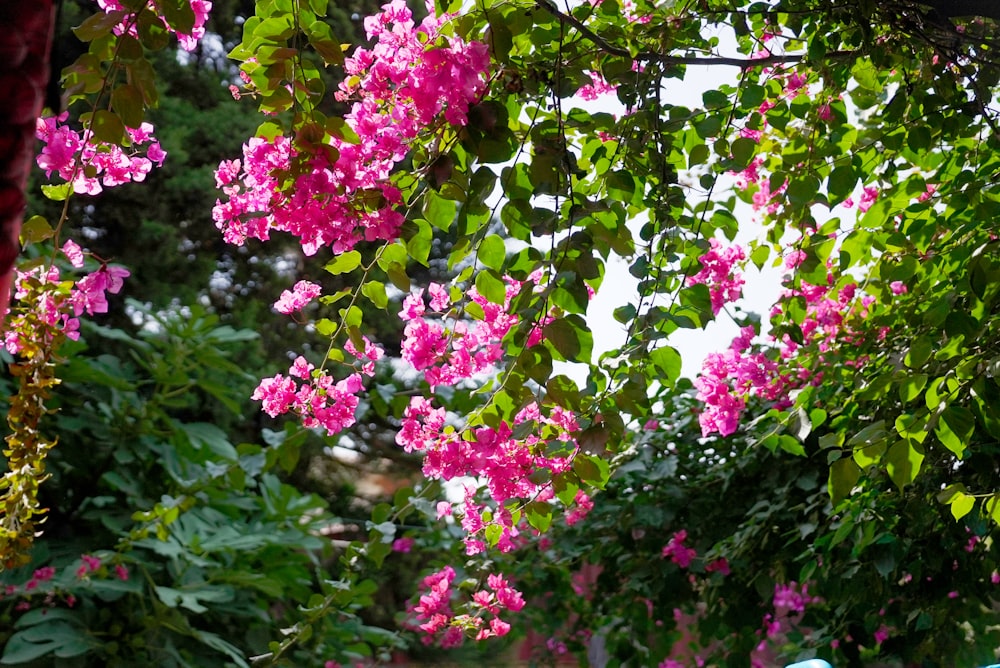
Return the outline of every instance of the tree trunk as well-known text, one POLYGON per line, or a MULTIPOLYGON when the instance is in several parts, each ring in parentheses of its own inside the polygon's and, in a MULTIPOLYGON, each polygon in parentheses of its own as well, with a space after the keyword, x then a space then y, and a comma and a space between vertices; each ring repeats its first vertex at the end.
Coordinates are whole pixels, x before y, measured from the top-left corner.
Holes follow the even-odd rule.
POLYGON ((35 140, 34 136, 35 122, 41 111, 50 72, 49 57, 55 20, 53 0, 0 0, 0 127, 0 321, 9 303, 12 271, 19 249, 19 234, 26 203, 25 190, 34 155, 35 140))

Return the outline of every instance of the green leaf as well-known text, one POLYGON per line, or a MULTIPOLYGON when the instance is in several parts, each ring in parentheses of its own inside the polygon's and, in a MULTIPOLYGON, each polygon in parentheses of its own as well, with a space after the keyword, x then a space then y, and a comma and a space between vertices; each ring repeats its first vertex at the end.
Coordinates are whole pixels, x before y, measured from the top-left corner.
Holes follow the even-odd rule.
POLYGON ((573 460, 573 470, 579 477, 582 482, 593 484, 596 487, 603 488, 609 479, 609 464, 603 459, 596 456, 582 453, 578 453, 573 460))
POLYGON ((134 128, 139 128, 144 118, 143 96, 140 90, 132 85, 124 84, 118 86, 112 91, 111 98, 112 107, 127 127, 134 128))
POLYGON ((553 515, 551 505, 546 502, 532 501, 526 505, 526 514, 529 525, 540 532, 545 532, 551 524, 553 515))
POLYGON ((935 428, 935 434, 944 446, 961 459, 969 444, 975 427, 975 417, 969 410, 959 406, 951 405, 944 409, 935 428))
POLYGON ((950 502, 950 509, 955 519, 960 520, 972 510, 975 504, 975 497, 962 493, 955 494, 950 502))
POLYGON ((730 148, 737 170, 744 168, 750 163, 757 149, 757 143, 751 138, 741 137, 734 140, 730 148))
POLYGON ((853 459, 844 457, 836 461, 831 465, 828 483, 828 491, 834 507, 849 496, 861 475, 861 470, 853 459))
POLYGON ((669 384, 673 383, 680 375, 682 363, 681 356, 676 349, 669 346, 663 346, 650 352, 649 357, 652 362, 663 375, 657 379, 663 382, 669 384))
POLYGON ((583 319, 579 316, 574 314, 561 318, 557 318, 543 327, 543 334, 545 338, 566 361, 575 361, 589 363, 591 357, 593 345, 593 336, 583 319))
POLYGON ((116 114, 110 111, 101 108, 94 113, 89 124, 89 128, 95 137, 102 142, 113 145, 121 145, 125 137, 125 127, 120 117, 116 114))
POLYGON ((887 472, 890 478, 901 492, 906 485, 913 483, 919 473, 924 457, 923 449, 919 445, 908 440, 901 439, 896 441, 889 449, 886 459, 887 472))
MULTIPOLYGON (((325 64, 342 66, 344 61, 343 49, 340 42, 335 37, 330 26, 324 21, 319 20, 309 24, 305 31, 309 43, 323 60, 325 64)), ((326 13, 316 12, 321 15, 326 13)))
POLYGON ((934 345, 930 337, 925 335, 919 337, 913 341, 907 354, 904 359, 904 364, 911 369, 921 368, 930 357, 933 351, 934 345))
POLYGON ((478 248, 478 258, 481 263, 490 268, 499 271, 502 267, 506 258, 506 247, 502 238, 497 235, 489 235, 483 239, 478 248))
POLYGON ((879 69, 875 67, 869 59, 858 59, 852 67, 851 74, 860 87, 868 90, 877 92, 883 90, 878 78, 879 69))
POLYGON ((120 9, 106 13, 102 12, 97 12, 90 16, 79 26, 72 29, 78 39, 84 42, 90 42, 102 36, 110 34, 113 28, 121 23, 129 13, 120 9))
POLYGON ((158 0, 157 5, 160 13, 169 26, 174 29, 177 33, 184 34, 190 34, 194 28, 195 20, 195 15, 193 9, 189 0, 158 0))
POLYGON ((623 170, 618 170, 608 175, 606 182, 606 186, 609 196, 613 199, 624 202, 630 202, 634 198, 636 189, 635 180, 631 173, 623 170))
POLYGON ((225 460, 234 462, 238 460, 238 453, 223 430, 213 424, 200 422, 194 423, 184 423, 176 422, 175 424, 186 434, 191 444, 198 448, 206 445, 212 453, 225 460))
POLYGON ((398 263, 391 263, 386 270, 387 276, 395 287, 404 292, 410 292, 410 279, 405 269, 405 265, 398 263))
POLYGON ((68 182, 55 185, 43 184, 41 189, 46 198, 55 201, 63 201, 67 199, 72 192, 72 184, 68 182))
POLYGON ((361 289, 362 293, 378 308, 383 309, 388 305, 388 298, 384 284, 378 281, 369 281, 364 283, 361 289))
POLYGON ((3 654, 0 658, 0 664, 9 665, 28 663, 50 654, 60 658, 70 658, 80 656, 90 650, 92 646, 90 639, 80 628, 63 620, 55 620, 49 623, 34 625, 9 637, 5 644, 3 654))
POLYGON ((579 389, 574 381, 565 375, 559 375, 549 379, 546 383, 546 387, 547 397, 558 405, 571 410, 577 409, 580 404, 580 398, 579 389))
POLYGON ((908 148, 913 151, 918 153, 926 149, 930 148, 932 140, 931 129, 925 124, 914 124, 907 132, 906 140, 908 148))
POLYGON ((442 230, 449 230, 455 220, 456 202, 444 198, 432 189, 426 189, 424 196, 424 201, 422 211, 425 218, 432 225, 442 230))
POLYGON ((493 270, 488 270, 477 273, 475 280, 475 285, 478 292, 489 301, 494 304, 503 305, 506 298, 506 287, 503 281, 496 274, 493 270))
POLYGON ((899 384, 899 395, 902 402, 907 403, 911 402, 919 398, 927 384, 928 378, 927 374, 916 374, 905 377, 899 384))
POLYGON ((34 215, 22 224, 20 235, 20 243, 24 245, 40 242, 50 238, 54 235, 54 230, 47 220, 43 216, 34 215))
POLYGON ((695 124, 695 129, 699 137, 705 139, 718 136, 721 132, 723 123, 721 117, 717 115, 710 115, 695 124))
POLYGON ((351 250, 336 257, 324 266, 325 270, 334 275, 348 273, 359 267, 361 263, 361 254, 357 251, 351 250))
POLYGON ((858 177, 852 166, 839 166, 832 171, 828 179, 827 189, 830 195, 833 196, 834 201, 841 201, 852 193, 858 181, 858 177))
POLYGON ((994 523, 1000 525, 1000 494, 996 494, 986 501, 986 509, 994 523))

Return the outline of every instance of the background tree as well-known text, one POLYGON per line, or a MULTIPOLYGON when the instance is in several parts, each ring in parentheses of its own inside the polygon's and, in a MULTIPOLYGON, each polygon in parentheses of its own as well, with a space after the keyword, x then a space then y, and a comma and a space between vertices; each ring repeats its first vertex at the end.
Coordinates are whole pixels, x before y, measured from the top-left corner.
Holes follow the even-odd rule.
MULTIPOLYGON (((355 527, 368 538, 344 545, 335 586, 318 577, 293 595, 319 590, 285 625, 288 636, 267 646, 266 662, 359 654, 389 637, 360 622, 377 585, 370 578, 403 535, 440 558, 409 618, 424 640, 449 645, 506 634, 524 599, 507 581, 528 536, 592 515, 606 543, 590 556, 600 598, 560 607, 542 594, 565 588, 584 548, 577 529, 556 529, 541 552, 555 566, 535 572, 539 606, 587 628, 614 662, 686 661, 695 653, 728 662, 770 662, 793 647, 855 664, 878 658, 986 661, 992 648, 992 536, 997 516, 995 381, 996 110, 995 24, 917 3, 843 3, 817 9, 808 2, 670 4, 602 2, 575 7, 513 1, 437 7, 449 15, 419 23, 397 2, 365 23, 371 46, 345 56, 326 19, 328 2, 257 2, 230 54, 241 65, 236 92, 267 114, 240 158, 215 170, 222 192, 213 217, 235 250, 265 266, 247 278, 226 262, 207 304, 236 326, 226 292, 262 289, 273 269, 285 283, 327 272, 323 285, 296 283, 278 307, 306 324, 301 360, 251 390, 271 416, 289 412, 330 439, 347 428, 365 450, 386 452, 385 426, 431 479, 481 481, 458 507, 436 506, 437 484, 402 490, 355 527), (738 299, 747 262, 784 266, 786 291, 767 318, 735 312, 741 335, 707 359, 691 389, 680 376, 680 355, 667 341, 676 330, 703 328, 738 299), (637 289, 614 313, 626 332, 624 345, 596 357, 586 313, 611 261, 627 260, 637 289), (738 67, 738 82, 706 91, 699 109, 676 106, 663 91, 692 65, 738 67), (614 93, 626 114, 587 112, 577 100, 614 93), (266 255, 262 241, 295 250, 295 276, 266 255), (745 247, 731 243, 752 216, 763 232, 745 247), (331 105, 327 66, 348 74, 333 96, 348 112, 331 105), (367 336, 401 359, 369 368, 380 355, 367 336), (435 534, 425 526, 455 513, 435 534)), ((112 379, 132 377, 120 360, 134 359, 152 380, 138 426, 149 447, 135 462, 156 493, 126 494, 142 502, 130 520, 165 527, 155 543, 124 522, 111 563, 141 563, 153 580, 133 593, 172 609, 210 615, 252 586, 216 591, 216 581, 251 571, 269 543, 258 537, 245 562, 214 563, 204 555, 204 533, 224 535, 237 507, 264 507, 257 528, 270 533, 294 513, 321 516, 312 499, 293 490, 275 515, 269 466, 292 468, 305 433, 294 426, 262 432, 266 451, 205 427, 233 397, 205 369, 258 370, 240 359, 235 368, 220 350, 247 337, 236 327, 213 334, 202 311, 191 309, 192 333, 177 323, 169 301, 162 311, 132 307, 146 334, 104 333, 131 353, 110 353, 75 379, 84 382, 105 363, 112 379), (154 350, 135 342, 165 335, 170 344, 154 350), (207 340, 209 353, 186 346, 195 333, 207 340)), ((65 77, 76 99, 111 96, 80 119, 105 146, 144 143, 126 131, 154 101, 156 52, 171 30, 184 39, 201 19, 192 5, 111 8, 79 26, 89 52, 65 77)), ((54 345, 30 338, 46 297, 72 304, 83 288, 51 281, 37 270, 25 278, 8 345, 29 362, 13 368, 46 371, 54 345)), ((89 631, 57 650, 38 614, 6 643, 36 656, 95 651, 89 631)), ((254 639, 212 638, 200 632, 171 637, 178 663, 207 646, 238 660, 262 645, 254 639)), ((44 374, 21 388, 10 413, 53 400, 44 374)), ((60 239, 62 227, 33 222, 27 240, 60 239)), ((269 586, 246 604, 259 612, 281 593, 269 586)), ((47 325, 55 342, 73 333, 64 319, 47 325)), ((22 595, 56 575, 35 570, 22 595)), ((50 184, 44 191, 61 202, 72 188, 50 184)), ((242 620, 211 616, 212 623, 235 630, 242 620)), ((71 615, 70 628, 90 628, 90 618, 71 615)), ((27 437, 15 419, 10 443, 27 437)), ((105 473, 112 495, 127 490, 105 473)), ((204 45, 194 60, 216 62, 204 45)))

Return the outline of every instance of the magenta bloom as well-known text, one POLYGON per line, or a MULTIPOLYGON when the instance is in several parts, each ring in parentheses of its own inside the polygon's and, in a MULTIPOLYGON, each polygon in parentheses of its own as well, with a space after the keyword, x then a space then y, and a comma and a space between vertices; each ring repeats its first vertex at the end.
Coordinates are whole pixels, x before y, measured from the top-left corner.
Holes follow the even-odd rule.
POLYGON ((735 267, 746 259, 746 253, 740 245, 725 247, 716 239, 712 237, 709 241, 711 248, 699 260, 703 268, 696 274, 687 278, 686 285, 706 284, 709 288, 713 314, 717 315, 725 304, 738 300, 742 296, 743 276, 735 267))
POLYGON ((279 299, 274 303, 274 307, 279 313, 288 314, 301 310, 315 298, 321 294, 321 287, 318 285, 305 280, 297 282, 291 291, 287 290, 283 291, 279 299))

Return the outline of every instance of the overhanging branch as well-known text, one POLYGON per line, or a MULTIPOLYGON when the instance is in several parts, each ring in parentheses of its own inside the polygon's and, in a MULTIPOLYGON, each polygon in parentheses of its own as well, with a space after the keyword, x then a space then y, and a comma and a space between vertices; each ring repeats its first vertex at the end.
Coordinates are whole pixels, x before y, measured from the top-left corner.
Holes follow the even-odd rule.
MULTIPOLYGON (((598 35, 580 21, 571 15, 563 13, 549 0, 537 0, 538 5, 555 16, 559 21, 574 28, 582 35, 597 46, 604 52, 638 61, 663 63, 669 65, 731 66, 747 69, 778 64, 798 63, 806 60, 806 54, 771 55, 758 58, 737 58, 718 56, 675 56, 650 51, 640 52, 634 55, 626 49, 613 45, 598 35)), ((826 58, 834 59, 849 58, 859 55, 858 51, 836 51, 825 54, 826 58)))

